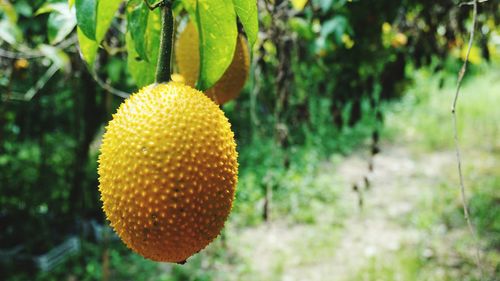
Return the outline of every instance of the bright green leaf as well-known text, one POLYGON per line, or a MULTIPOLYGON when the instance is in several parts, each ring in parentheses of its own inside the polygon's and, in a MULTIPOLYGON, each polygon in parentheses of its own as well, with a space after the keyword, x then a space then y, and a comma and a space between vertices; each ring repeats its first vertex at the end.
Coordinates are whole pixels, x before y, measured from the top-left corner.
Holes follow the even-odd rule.
POLYGON ((78 27, 77 31, 81 54, 91 70, 93 67, 94 62, 98 49, 98 45, 95 41, 88 38, 82 31, 79 27, 78 27))
POLYGON ((146 43, 144 35, 147 27, 148 20, 149 10, 142 0, 132 0, 128 2, 127 9, 127 13, 128 29, 132 38, 134 42, 136 51, 141 59, 149 61, 148 55, 146 51, 146 43))
POLYGON ((142 87, 150 84, 154 82, 159 48, 161 22, 159 12, 157 9, 155 12, 150 12, 148 17, 147 28, 144 34, 144 40, 146 43, 146 51, 149 55, 149 61, 143 60, 136 51, 135 44, 131 35, 130 32, 127 33, 126 42, 128 53, 128 70, 138 87, 142 87))
POLYGON ((75 0, 68 0, 68 4, 71 9, 74 5, 75 4, 75 0))
POLYGON ((3 18, 14 24, 17 23, 18 17, 17 11, 16 10, 14 6, 8 1, 2 1, 0 0, 0 16, 2 16, 1 18, 3 18), (4 17, 1 15, 5 13, 6 17, 4 17))
POLYGON ((46 13, 50 13, 55 12, 62 14, 71 14, 71 10, 69 8, 68 4, 60 2, 58 3, 52 3, 48 2, 43 5, 35 12, 35 16, 46 13))
POLYGON ((233 0, 235 10, 239 19, 242 24, 249 41, 251 47, 257 39, 258 31, 258 19, 257 0, 233 0))
MULTIPOLYGON (((78 26, 85 36, 90 39, 95 41, 96 37, 96 28, 97 6, 97 0, 75 0, 77 21, 78 22, 78 26)), ((105 0, 103 1, 109 1, 105 0)))
POLYGON ((215 84, 222 76, 232 61, 236 46, 237 33, 236 20, 236 16, 232 0, 197 0, 196 13, 200 40, 200 69, 198 83, 197 87, 202 90, 206 90, 215 84))
POLYGON ((181 0, 182 3, 187 12, 192 16, 195 17, 196 13, 196 8, 197 0, 181 0))
POLYGON ((178 16, 183 12, 184 6, 184 5, 181 0, 178 0, 173 2, 172 9, 174 16, 174 18, 178 16))
POLYGON ((96 31, 95 35, 96 37, 96 41, 99 42, 103 39, 111 24, 115 14, 118 9, 120 5, 123 1, 121 0, 98 0, 97 9, 96 31))

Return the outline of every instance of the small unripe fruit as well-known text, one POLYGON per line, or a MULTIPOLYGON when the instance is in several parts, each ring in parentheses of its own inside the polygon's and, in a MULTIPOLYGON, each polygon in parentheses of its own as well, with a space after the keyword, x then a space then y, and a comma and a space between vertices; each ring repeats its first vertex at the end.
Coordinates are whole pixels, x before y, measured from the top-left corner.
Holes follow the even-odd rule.
MULTIPOLYGON (((244 36, 238 35, 235 52, 231 63, 223 75, 215 85, 205 91, 205 94, 215 102, 220 105, 237 98, 244 86, 249 73, 250 65, 250 60, 248 47, 244 36)), ((186 84, 193 87, 198 79, 200 59, 199 58, 199 43, 198 32, 194 23, 189 22, 178 38, 175 49, 176 59, 180 75, 184 78, 186 84)))
POLYGON ((171 82, 167 84, 150 85, 142 89, 123 103, 106 128, 99 158, 99 187, 104 210, 113 228, 128 247, 145 257, 156 261, 181 262, 207 246, 212 240, 218 236, 231 210, 237 182, 237 172, 238 168, 236 146, 229 122, 217 105, 199 91, 180 83, 171 82))

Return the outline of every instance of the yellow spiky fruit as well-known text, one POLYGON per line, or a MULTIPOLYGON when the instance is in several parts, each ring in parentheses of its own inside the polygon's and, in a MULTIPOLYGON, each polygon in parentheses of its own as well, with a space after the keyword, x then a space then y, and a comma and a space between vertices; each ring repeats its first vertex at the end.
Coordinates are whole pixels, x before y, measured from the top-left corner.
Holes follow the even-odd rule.
MULTIPOLYGON (((249 73, 250 61, 247 43, 244 36, 238 35, 236 47, 232 62, 219 81, 213 86, 205 91, 205 94, 218 104, 223 104, 238 97, 244 86, 249 73)), ((176 59, 180 75, 184 78, 187 85, 194 87, 199 74, 199 43, 198 32, 195 25, 191 22, 189 22, 178 38, 175 49, 176 59)))
POLYGON ((133 250, 145 257, 156 261, 181 262, 205 247, 220 233, 231 209, 236 187, 238 168, 236 146, 229 122, 217 105, 202 93, 181 83, 171 82, 167 84, 149 85, 133 95, 121 105, 107 127, 104 135, 99 158, 99 188, 104 211, 113 228, 124 242, 133 250))

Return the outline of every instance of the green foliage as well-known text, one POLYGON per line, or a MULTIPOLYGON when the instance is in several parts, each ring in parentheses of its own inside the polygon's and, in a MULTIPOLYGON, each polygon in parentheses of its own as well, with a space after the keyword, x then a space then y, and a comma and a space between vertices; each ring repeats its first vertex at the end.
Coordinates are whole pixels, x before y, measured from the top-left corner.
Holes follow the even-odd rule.
MULTIPOLYGON (((395 138, 402 131, 409 137, 419 140, 420 148, 426 151, 447 148, 453 146, 453 141, 450 137, 453 133, 450 113, 447 109, 451 106, 450 102, 455 93, 454 85, 457 81, 453 75, 459 67, 459 61, 455 64, 450 64, 449 72, 446 76, 435 75, 429 68, 416 71, 414 80, 415 86, 405 96, 401 107, 394 113, 405 118, 398 120, 393 120, 395 132, 385 132, 395 138), (403 129, 407 127, 415 128, 411 131, 403 129), (448 86, 443 88, 439 85, 448 86)), ((496 78, 498 71, 487 66, 481 66, 477 67, 471 66, 469 74, 474 73, 479 76, 474 84, 465 84, 457 110, 459 116, 458 120, 459 136, 462 144, 466 149, 477 145, 476 132, 480 131, 483 138, 493 140, 487 145, 494 149, 499 146, 498 137, 498 125, 500 121, 500 112, 488 105, 500 103, 500 98, 495 92, 499 84, 496 78)), ((388 118, 392 117, 390 112, 388 118)))
POLYGON ((235 0, 233 1, 236 13, 238 17, 242 24, 248 39, 250 46, 253 46, 257 39, 258 31, 258 15, 257 17, 258 12, 256 3, 254 1, 242 0, 235 0))
POLYGON ((53 45, 60 43, 64 39, 72 32, 76 25, 76 21, 74 15, 74 10, 69 9, 69 6, 65 3, 45 3, 42 7, 38 9, 35 15, 38 15, 46 13, 50 13, 47 23, 47 28, 49 43, 53 45))
MULTIPOLYGON (((95 30, 96 37, 96 41, 99 42, 104 38, 120 5, 122 4, 123 0, 108 0, 104 1, 98 1, 96 19, 96 32, 95 30)), ((91 2, 90 0, 86 2, 91 2)))
MULTIPOLYGON (((152 27, 148 28, 148 20, 150 11, 143 1, 139 0, 127 2, 127 20, 129 33, 134 43, 133 48, 128 47, 129 56, 133 57, 135 60, 133 53, 137 53, 140 59, 147 61, 145 62, 156 61, 153 56, 151 60, 148 58, 152 56, 152 50, 147 50, 147 45, 158 48, 158 39, 151 39, 147 40, 144 38, 153 36, 160 37, 156 29, 153 33, 152 27)), ((154 63, 151 68, 154 68, 154 63)))
POLYGON ((81 30, 86 37, 99 43, 100 40, 96 40, 96 30, 97 22, 96 24, 97 10, 98 0, 76 0, 75 4, 76 10, 76 14, 78 25, 81 30))
MULTIPOLYGON (((126 42, 128 53, 127 62, 128 60, 128 70, 134 79, 138 87, 142 87, 152 83, 154 81, 158 56, 159 52, 160 34, 157 28, 160 24, 161 20, 159 11, 147 12, 147 20, 143 23, 147 24, 142 34, 136 34, 135 36, 139 41, 134 40, 134 36, 133 32, 140 32, 141 30, 132 29, 127 33, 126 42), (137 46, 141 46, 139 50, 145 50, 149 57, 148 59, 142 58, 141 56, 137 51, 137 46)), ((132 14, 137 15, 134 11, 132 14)))
POLYGON ((215 84, 222 76, 231 63, 236 46, 237 33, 236 22, 236 17, 232 0, 196 0, 196 21, 199 32, 200 44, 200 69, 197 87, 202 90, 206 90, 215 84))
POLYGON ((470 198, 470 203, 471 215, 474 219, 474 223, 478 228, 480 236, 485 238, 488 242, 488 246, 494 249, 498 249, 500 246, 500 195, 496 192, 500 182, 500 176, 494 175, 486 178, 478 180, 478 184, 474 188, 474 192, 472 198, 470 198))
POLYGON ((78 36, 81 51, 85 60, 92 71, 98 48, 98 47, 106 34, 117 10, 122 1, 118 0, 105 0, 107 1, 92 0, 88 1, 84 0, 76 0, 75 4, 76 10, 76 14, 78 25, 78 36))
POLYGON ((77 31, 79 44, 82 55, 84 59, 89 66, 90 69, 92 69, 94 64, 98 49, 98 43, 88 38, 78 26, 77 31))
MULTIPOLYGON (((214 85, 222 76, 231 63, 235 48, 237 35, 236 16, 240 19, 249 39, 251 45, 256 41, 258 26, 257 8, 256 1, 250 0, 239 0, 234 2, 230 0, 187 0, 180 2, 196 22, 199 30, 200 52, 200 71, 197 87, 203 90, 207 89, 214 85)), ((128 61, 128 68, 138 87, 149 84, 153 81, 157 63, 158 51, 159 46, 158 42, 161 25, 157 16, 159 11, 151 12, 142 0, 127 1, 127 25, 128 29, 126 43, 129 56, 128 61)), ((75 5, 78 24, 78 36, 83 57, 92 71, 98 48, 105 36, 122 1, 115 0, 111 1, 98 0, 86 1, 76 0, 75 5)), ((176 2, 176 12, 180 12, 179 2, 176 2)))

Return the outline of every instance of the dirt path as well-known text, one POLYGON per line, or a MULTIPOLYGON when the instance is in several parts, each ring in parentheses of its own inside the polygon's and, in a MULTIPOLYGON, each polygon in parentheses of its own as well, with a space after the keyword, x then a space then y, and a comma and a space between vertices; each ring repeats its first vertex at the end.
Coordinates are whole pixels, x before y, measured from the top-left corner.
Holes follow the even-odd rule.
POLYGON ((333 219, 319 210, 317 216, 322 219, 313 224, 303 225, 290 224, 280 221, 274 221, 266 225, 244 230, 238 234, 235 242, 245 248, 245 257, 250 263, 253 280, 344 280, 355 275, 358 269, 369 262, 371 257, 397 251, 409 245, 415 245, 425 238, 426 233, 416 228, 406 221, 426 192, 432 192, 442 176, 443 166, 454 165, 454 154, 450 152, 437 152, 415 158, 405 145, 386 144, 374 160, 374 172, 370 174, 370 189, 365 188, 362 178, 367 172, 367 158, 358 152, 345 159, 337 166, 327 165, 325 169, 332 175, 341 190, 338 201, 347 212, 341 227, 332 228, 333 219), (363 195, 363 209, 358 206, 359 197, 352 189, 353 183, 358 183, 363 195))

